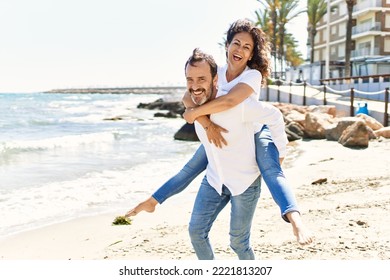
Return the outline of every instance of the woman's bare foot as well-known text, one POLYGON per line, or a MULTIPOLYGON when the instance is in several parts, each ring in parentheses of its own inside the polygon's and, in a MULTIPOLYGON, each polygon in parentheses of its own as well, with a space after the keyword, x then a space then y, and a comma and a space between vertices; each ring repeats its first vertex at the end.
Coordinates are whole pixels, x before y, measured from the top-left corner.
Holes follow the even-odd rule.
POLYGON ((141 212, 141 211, 145 211, 151 213, 155 211, 155 208, 158 203, 157 200, 152 197, 151 197, 146 200, 140 203, 134 208, 129 211, 124 215, 127 217, 134 216, 141 212))
POLYGON ((293 228, 293 233, 297 239, 297 242, 301 245, 307 245, 313 242, 314 240, 314 235, 304 226, 300 216, 299 212, 289 212, 291 213, 287 213, 287 217, 289 220, 293 228))

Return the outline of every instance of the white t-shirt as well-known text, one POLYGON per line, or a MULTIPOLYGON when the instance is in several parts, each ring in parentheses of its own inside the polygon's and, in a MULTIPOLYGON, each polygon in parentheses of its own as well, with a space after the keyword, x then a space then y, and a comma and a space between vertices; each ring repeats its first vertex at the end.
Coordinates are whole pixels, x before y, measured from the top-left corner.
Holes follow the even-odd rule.
MULTIPOLYGON (((206 174, 208 181, 216 190, 220 195, 222 191, 222 185, 227 186, 233 195, 238 195, 244 192, 260 174, 256 160, 255 154, 254 131, 254 122, 260 122, 268 124, 275 131, 279 134, 285 134, 283 116, 279 110, 272 105, 258 101, 255 93, 240 104, 228 110, 211 115, 210 118, 213 122, 223 127, 229 131, 224 136, 229 145, 222 148, 218 148, 213 144, 209 143, 206 133, 202 126, 197 122, 195 122, 195 128, 198 136, 205 148, 209 163, 207 167, 206 174)), ((260 89, 261 74, 256 70, 247 69, 240 76, 226 85, 221 82, 217 96, 222 95, 225 90, 227 90, 240 82, 244 82, 251 86, 255 90, 258 86, 258 93, 260 89)), ((219 79, 227 79, 219 75, 219 79)))

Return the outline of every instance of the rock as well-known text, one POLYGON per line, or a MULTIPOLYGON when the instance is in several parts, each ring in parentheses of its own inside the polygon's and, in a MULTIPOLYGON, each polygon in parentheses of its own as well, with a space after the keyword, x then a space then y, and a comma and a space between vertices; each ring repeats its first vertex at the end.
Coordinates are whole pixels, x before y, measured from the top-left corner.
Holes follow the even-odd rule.
POLYGON ((378 121, 374 118, 365 114, 361 113, 359 114, 357 114, 356 117, 362 119, 366 122, 366 125, 370 127, 373 131, 383 128, 383 125, 378 121))
POLYGON ((344 130, 349 126, 355 123, 356 122, 361 120, 361 119, 354 117, 345 117, 340 119, 339 120, 336 124, 334 124, 332 125, 325 130, 325 135, 327 140, 336 141, 338 141, 344 130))
POLYGON ((293 141, 301 139, 304 137, 304 130, 302 126, 299 123, 295 122, 291 122, 286 125, 285 130, 286 133, 289 141, 293 141))
POLYGON ((154 114, 154 117, 160 117, 173 118, 177 118, 177 114, 172 111, 167 112, 169 113, 163 113, 159 112, 154 114))
POLYGON ((306 114, 304 129, 305 127, 305 137, 309 138, 318 139, 325 139, 325 130, 333 124, 333 117, 327 114, 321 113, 310 113, 310 112, 306 114))
POLYGON ((303 113, 296 110, 292 110, 284 114, 286 122, 288 123, 292 122, 299 123, 303 128, 305 124, 306 113, 303 113))
POLYGON ((173 102, 166 102, 162 100, 164 99, 157 99, 157 100, 151 103, 141 103, 136 107, 139 108, 153 110, 157 109, 170 111, 181 115, 184 113, 185 109, 184 105, 181 101, 173 102))
POLYGON ((366 124, 363 120, 356 122, 346 128, 340 137, 338 141, 341 144, 346 147, 368 147, 369 141, 369 130, 366 124))
POLYGON ((390 127, 384 127, 374 131, 375 135, 378 137, 390 138, 390 127))
POLYGON ((174 139, 178 140, 189 141, 199 141, 199 139, 196 134, 194 125, 192 124, 186 123, 175 133, 174 138, 174 139))
POLYGON ((308 107, 308 111, 315 113, 315 112, 320 113, 331 115, 331 116, 336 117, 336 106, 334 105, 312 105, 308 107))

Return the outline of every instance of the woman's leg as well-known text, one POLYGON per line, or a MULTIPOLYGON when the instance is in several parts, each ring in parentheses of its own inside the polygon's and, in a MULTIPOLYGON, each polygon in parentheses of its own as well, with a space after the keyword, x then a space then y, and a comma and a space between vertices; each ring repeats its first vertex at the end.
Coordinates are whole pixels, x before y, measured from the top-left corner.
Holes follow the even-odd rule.
POLYGON ((264 125, 261 131, 255 134, 256 155, 256 159, 261 173, 265 183, 266 183, 274 200, 280 208, 281 214, 284 220, 288 221, 286 214, 293 211, 299 211, 296 200, 291 187, 284 175, 279 160, 279 153, 271 137, 271 133, 266 125, 264 125))
POLYGON ((278 150, 272 140, 270 132, 267 126, 264 126, 260 132, 255 134, 256 154, 256 159, 260 170, 265 182, 267 185, 274 200, 280 208, 281 214, 284 220, 291 223, 294 235, 295 235, 299 244, 303 245, 310 244, 314 239, 314 235, 304 225, 301 218, 295 197, 293 193, 292 189, 284 175, 280 165, 278 150))
POLYGON ((201 144, 192 157, 185 165, 176 175, 172 177, 157 190, 152 196, 154 198, 161 204, 167 199, 176 194, 182 191, 201 173, 206 169, 208 162, 204 147, 201 144))
POLYGON ((186 188, 196 177, 206 169, 208 163, 207 158, 203 145, 201 145, 189 161, 185 165, 176 175, 172 177, 165 183, 150 197, 136 206, 125 214, 127 216, 133 216, 137 215, 141 211, 153 212, 155 208, 158 203, 163 203, 167 199, 172 196, 180 192, 186 188))

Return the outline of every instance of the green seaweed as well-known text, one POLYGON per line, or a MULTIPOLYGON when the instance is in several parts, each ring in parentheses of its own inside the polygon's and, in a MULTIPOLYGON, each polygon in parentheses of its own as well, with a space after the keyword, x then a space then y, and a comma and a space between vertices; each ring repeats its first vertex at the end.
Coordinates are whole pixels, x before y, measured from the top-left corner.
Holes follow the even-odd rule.
POLYGON ((112 225, 131 225, 131 220, 128 218, 124 216, 117 216, 113 222, 112 221, 112 225))

